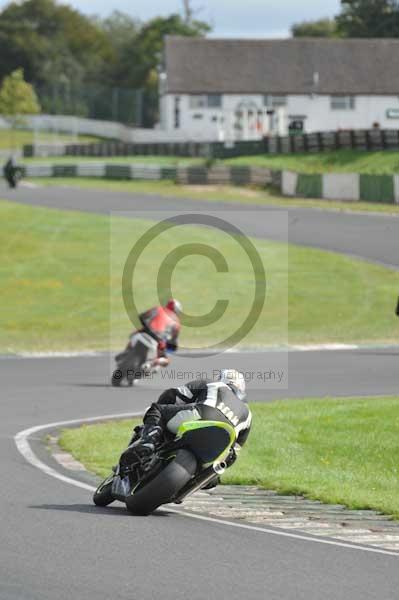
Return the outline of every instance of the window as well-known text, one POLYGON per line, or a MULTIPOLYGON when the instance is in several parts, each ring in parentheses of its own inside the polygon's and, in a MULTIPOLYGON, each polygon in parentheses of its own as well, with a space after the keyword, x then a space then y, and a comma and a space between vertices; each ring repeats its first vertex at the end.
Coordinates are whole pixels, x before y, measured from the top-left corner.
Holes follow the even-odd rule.
POLYGON ((355 96, 332 96, 330 105, 332 110, 353 110, 355 107, 355 96))
POLYGON ((197 95, 195 96, 190 96, 189 101, 189 105, 190 109, 201 109, 206 107, 206 96, 201 96, 197 95))
POLYGON ((190 109, 196 110, 206 108, 222 108, 222 95, 218 94, 210 94, 208 95, 200 95, 190 96, 189 101, 189 105, 190 109))
POLYGON ((287 97, 283 95, 265 95, 264 98, 264 106, 268 107, 269 108, 274 108, 285 107, 287 104, 287 97))
POLYGON ((221 108, 222 106, 222 96, 219 94, 211 94, 207 96, 207 106, 210 108, 221 108))

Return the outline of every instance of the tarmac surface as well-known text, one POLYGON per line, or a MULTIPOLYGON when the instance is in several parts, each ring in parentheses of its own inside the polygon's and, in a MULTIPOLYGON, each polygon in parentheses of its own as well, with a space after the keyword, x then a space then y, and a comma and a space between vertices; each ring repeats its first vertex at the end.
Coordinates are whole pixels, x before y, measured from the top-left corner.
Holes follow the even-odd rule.
MULTIPOLYGON (((127 599, 247 599, 267 598, 283 600, 396 599, 399 582, 398 558, 356 548, 322 544, 294 537, 285 537, 264 531, 243 528, 213 521, 200 521, 165 510, 146 518, 129 517, 120 504, 105 510, 93 508, 89 492, 52 478, 32 466, 17 452, 13 437, 23 429, 60 421, 144 410, 166 382, 158 379, 144 382, 133 389, 111 389, 108 385, 110 357, 4 358, 0 360, 2 395, 0 414, 0 468, 3 484, 0 496, 1 523, 0 600, 127 599)), ((246 370, 263 372, 284 371, 281 384, 272 379, 264 387, 252 385, 251 400, 262 401, 285 397, 332 395, 397 394, 397 372, 398 348, 333 351, 228 354, 209 359, 208 368, 217 368, 227 362, 246 370)), ((399 221, 397 217, 335 213, 306 209, 288 209, 289 241, 350 254, 399 268, 398 240, 399 221)), ((48 188, 21 189, 14 192, 0 192, 1 197, 20 202, 106 213, 110 210, 156 211, 173 210, 217 211, 227 207, 206 203, 110 193, 48 188)), ((259 207, 240 209, 234 205, 234 214, 244 213, 240 224, 245 233, 264 238, 283 239, 284 231, 278 209, 259 207)), ((174 368, 183 371, 197 368, 199 358, 175 357, 174 368)), ((52 463, 39 435, 33 435, 30 443, 42 460, 52 463)))

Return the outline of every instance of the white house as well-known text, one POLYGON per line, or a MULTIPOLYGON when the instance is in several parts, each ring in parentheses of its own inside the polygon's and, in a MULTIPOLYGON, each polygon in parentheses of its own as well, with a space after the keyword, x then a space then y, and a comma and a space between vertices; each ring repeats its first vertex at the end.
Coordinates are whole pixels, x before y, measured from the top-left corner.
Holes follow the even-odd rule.
POLYGON ((211 140, 257 139, 270 133, 285 134, 289 131, 302 130, 309 133, 342 129, 369 129, 377 125, 385 129, 399 128, 399 39, 349 39, 301 38, 282 40, 246 40, 167 37, 165 41, 163 67, 160 77, 160 128, 175 134, 179 131, 192 140, 211 140))

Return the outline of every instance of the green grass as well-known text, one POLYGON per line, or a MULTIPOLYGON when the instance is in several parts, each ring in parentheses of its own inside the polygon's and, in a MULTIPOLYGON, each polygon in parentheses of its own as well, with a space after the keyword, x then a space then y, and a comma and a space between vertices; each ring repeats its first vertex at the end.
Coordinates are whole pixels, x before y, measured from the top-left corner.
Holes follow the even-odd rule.
MULTIPOLYGON (((328 503, 344 504, 351 508, 362 509, 376 509, 399 518, 399 446, 397 433, 399 425, 399 398, 380 398, 316 399, 281 401, 268 404, 255 404, 251 406, 254 418, 250 437, 237 462, 223 477, 223 484, 254 485, 278 491, 283 494, 299 494, 328 503)), ((133 421, 88 426, 63 431, 60 441, 61 447, 70 452, 90 470, 103 477, 107 476, 111 466, 117 462, 120 454, 127 445, 133 421)))
POLYGON ((194 158, 174 156, 160 156, 138 155, 132 156, 114 156, 110 157, 104 156, 91 157, 87 156, 70 156, 42 157, 24 158, 22 162, 27 164, 32 163, 39 163, 68 165, 72 165, 95 162, 95 163, 118 164, 138 164, 168 166, 174 167, 178 165, 185 166, 203 164, 203 159, 199 158, 194 158))
MULTIPOLYGON (((151 226, 152 222, 113 217, 110 238, 110 219, 105 216, 48 209, 0 202, 0 284, 2 291, 2 310, 0 314, 0 352, 87 349, 107 350, 111 341, 112 349, 120 348, 132 326, 124 310, 121 293, 121 276, 127 255, 136 240, 151 226)), ((241 343, 247 347, 291 343, 358 342, 398 342, 398 322, 392 311, 399 285, 399 274, 385 268, 324 251, 256 240, 255 244, 265 266, 268 286, 266 304, 255 327, 241 343)), ((189 315, 207 314, 221 296, 231 302, 223 317, 214 325, 203 327, 183 327, 181 343, 195 348, 220 343, 248 313, 252 302, 253 280, 248 259, 228 235, 204 228, 188 226, 171 230, 159 236, 142 255, 134 281, 135 299, 140 311, 154 304, 157 298, 156 281, 161 260, 177 245, 196 242, 211 245, 224 255, 231 270, 229 274, 217 273, 207 258, 198 256, 186 257, 178 263, 172 278, 172 292, 183 301, 189 315)))
MULTIPOLYGON (((99 142, 98 138, 91 136, 77 136, 79 137, 63 134, 59 134, 53 135, 52 133, 40 132, 35 136, 34 132, 22 130, 11 131, 11 130, 0 129, 0 149, 20 149, 25 145, 36 143, 72 143, 99 142)), ((50 160, 47 157, 46 161, 50 160)))
POLYGON ((73 454, 75 458, 83 463, 88 470, 103 477, 108 475, 113 465, 117 464, 121 453, 127 446, 131 438, 133 427, 139 423, 139 420, 125 420, 127 421, 111 422, 94 426, 89 425, 63 430, 59 443, 62 448, 73 454))
MULTIPOLYGON (((357 173, 380 174, 392 174, 399 173, 399 151, 376 151, 372 152, 351 150, 338 150, 317 153, 280 154, 274 155, 270 154, 250 156, 244 156, 215 162, 222 164, 241 166, 252 166, 265 167, 277 170, 290 170, 302 173, 357 173)), ((145 163, 167 165, 186 165, 204 164, 204 158, 186 158, 175 156, 146 156, 110 157, 57 157, 25 159, 25 162, 51 162, 63 164, 74 164, 89 161, 98 161, 110 163, 145 163)))
POLYGON ((119 181, 94 178, 41 178, 31 180, 32 184, 57 187, 62 186, 84 189, 96 189, 141 194, 155 194, 159 196, 215 202, 226 202, 234 204, 275 206, 284 207, 294 207, 317 208, 342 212, 375 212, 389 214, 399 214, 399 205, 386 205, 378 203, 330 201, 313 199, 289 198, 281 196, 275 190, 233 186, 189 185, 180 185, 170 181, 119 181))
POLYGON ((262 166, 277 170, 290 170, 302 173, 357 173, 380 174, 390 174, 399 173, 399 152, 391 151, 379 151, 371 152, 351 150, 339 150, 319 153, 305 153, 281 155, 265 155, 241 157, 230 159, 223 162, 233 165, 241 165, 262 166))

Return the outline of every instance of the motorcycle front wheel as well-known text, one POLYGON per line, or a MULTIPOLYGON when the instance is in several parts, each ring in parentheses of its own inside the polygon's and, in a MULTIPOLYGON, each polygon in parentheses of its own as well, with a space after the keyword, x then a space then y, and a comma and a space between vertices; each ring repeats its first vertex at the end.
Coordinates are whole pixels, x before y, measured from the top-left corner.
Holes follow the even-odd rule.
POLYGON ((96 506, 104 507, 110 505, 114 500, 112 493, 112 487, 114 476, 112 473, 105 481, 103 481, 100 485, 95 492, 93 496, 93 501, 96 506))

